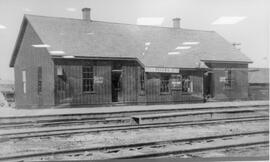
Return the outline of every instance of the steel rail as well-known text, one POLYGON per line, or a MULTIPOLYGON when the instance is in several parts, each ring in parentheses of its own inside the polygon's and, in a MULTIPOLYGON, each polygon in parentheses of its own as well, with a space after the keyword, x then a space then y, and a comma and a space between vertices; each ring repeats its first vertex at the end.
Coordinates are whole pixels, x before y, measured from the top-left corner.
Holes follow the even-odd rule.
MULTIPOLYGON (((157 109, 141 110, 137 110, 127 111, 129 110, 124 111, 108 112, 100 112, 86 113, 66 114, 50 114, 40 115, 16 116, 12 116, 0 117, 0 122, 1 120, 26 119, 32 119, 25 122, 23 123, 35 123, 37 122, 32 120, 37 118, 39 122, 53 121, 66 120, 64 121, 75 120, 94 119, 96 120, 108 118, 109 117, 79 117, 82 116, 93 116, 106 115, 110 114, 111 115, 117 115, 112 117, 113 118, 121 117, 125 117, 127 116, 123 114, 135 114, 142 113, 144 114, 149 112, 150 113, 172 112, 186 111, 209 110, 213 110, 218 109, 216 110, 227 109, 225 110, 238 108, 241 109, 249 109, 254 111, 260 111, 261 106, 262 107, 266 107, 267 110, 269 106, 270 105, 246 105, 242 106, 228 106, 208 107, 188 108, 183 108, 179 109, 175 108, 163 109, 157 109), (48 118, 52 117, 56 117, 55 119, 51 119, 47 120, 48 119, 41 119, 46 117, 48 118), (74 118, 69 118, 59 119, 59 117, 72 117, 74 118), (254 107, 251 109, 250 108, 254 107)), ((0 125, 10 124, 10 121, 9 123, 5 123, 1 122, 0 125)), ((14 124, 19 124, 22 122, 14 122, 14 124)))
POLYGON ((13 139, 20 139, 38 137, 56 136, 69 135, 75 134, 92 133, 102 132, 115 131, 131 130, 140 129, 147 129, 165 127, 179 127, 183 126, 204 125, 212 125, 228 123, 249 122, 256 121, 269 120, 269 116, 258 116, 256 117, 252 117, 234 118, 224 119, 208 120, 204 120, 192 122, 185 122, 163 123, 146 124, 136 125, 117 125, 101 127, 76 128, 71 129, 53 130, 35 131, 12 133, 0 134, 0 141, 7 141, 13 139))
MULTIPOLYGON (((40 126, 44 127, 48 126, 49 127, 65 125, 72 124, 77 125, 82 123, 83 125, 84 123, 91 124, 96 124, 98 123, 103 124, 111 122, 112 123, 126 123, 130 121, 132 119, 127 117, 123 117, 121 118, 108 118, 94 119, 90 118, 76 119, 72 119, 68 120, 64 119, 60 119, 56 121, 54 120, 43 120, 29 123, 29 122, 22 123, 18 123, 14 124, 14 123, 9 124, 5 123, 1 125, 1 122, 0 125, 0 129, 7 129, 16 128, 21 127, 19 128, 25 127, 29 128, 36 127, 40 127, 40 126)), ((266 111, 269 109, 250 110, 250 109, 246 112, 254 111, 258 112, 262 111, 266 111)), ((211 112, 201 112, 199 113, 194 113, 197 114, 207 114, 211 112)), ((227 113, 231 113, 229 112, 224 112, 227 113)), ((216 112, 219 113, 221 112, 216 112)), ((214 111, 213 113, 215 113, 214 111)), ((152 115, 154 115, 153 113, 152 115)))
MULTIPOLYGON (((76 153, 80 152, 91 151, 105 151, 115 149, 133 148, 136 147, 145 147, 154 145, 167 144, 177 143, 184 142, 191 142, 204 140, 215 139, 223 138, 227 137, 231 137, 246 136, 262 134, 269 134, 269 131, 255 131, 257 132, 253 132, 239 133, 222 135, 218 135, 199 137, 181 139, 167 140, 150 142, 136 143, 126 144, 120 145, 104 146, 98 147, 82 148, 63 150, 44 152, 38 153, 34 153, 19 155, 0 157, 0 161, 14 160, 19 159, 30 158, 35 157, 50 156, 62 154, 76 153)), ((203 151, 211 149, 219 149, 222 147, 209 147, 205 148, 202 148, 189 150, 185 150, 169 151, 162 153, 157 153, 138 155, 119 157, 117 159, 135 158, 152 157, 163 156, 171 154, 192 152, 199 151, 203 151)), ((233 147, 240 146, 245 146, 258 144, 262 144, 269 143, 269 141, 259 141, 261 142, 244 143, 246 144, 238 145, 233 145, 233 147)), ((225 148, 229 146, 224 147, 225 148)))
POLYGON ((152 153, 146 154, 137 155, 125 156, 117 158, 112 158, 115 159, 130 159, 147 158, 161 157, 164 156, 173 155, 189 153, 199 152, 215 150, 220 149, 232 148, 239 147, 248 146, 264 144, 269 144, 269 141, 267 140, 268 141, 251 142, 240 144, 236 144, 228 145, 213 147, 207 147, 203 148, 191 149, 180 150, 168 151, 156 153, 152 153))
POLYGON ((111 118, 103 119, 91 119, 75 119, 71 121, 67 121, 63 120, 64 121, 60 121, 54 122, 56 121, 37 122, 27 123, 10 124, 5 124, 1 125, 0 123, 0 129, 4 129, 19 128, 25 127, 29 128, 42 127, 50 127, 59 126, 63 126, 71 124, 75 125, 82 124, 91 124, 102 123, 104 124, 110 122, 117 123, 115 122, 120 122, 129 121, 130 119, 131 118, 127 118, 123 117, 124 118, 120 118, 114 119, 116 118, 110 119, 111 118))
MULTIPOLYGON (((46 122, 45 122, 42 120, 36 122, 32 122, 30 125, 27 121, 28 124, 25 125, 21 123, 16 125, 12 124, 8 125, 10 124, 5 123, 1 125, 1 122, 0 125, 0 129, 7 128, 5 129, 10 128, 26 126, 36 126, 49 125, 53 126, 54 125, 58 126, 62 124, 64 124, 66 125, 70 123, 93 123, 91 124, 98 123, 102 123, 115 122, 117 123, 125 121, 127 122, 130 121, 130 118, 125 117, 123 118, 104 118, 97 120, 90 118, 79 119, 68 121, 65 120, 67 119, 59 119, 58 122, 55 122, 55 120, 46 120, 46 122)), ((256 110, 248 108, 246 109, 239 109, 234 111, 228 110, 217 110, 213 112, 211 111, 201 111, 192 113, 192 112, 187 113, 183 113, 183 115, 196 115, 209 114, 230 113, 252 112, 254 112, 268 111, 268 108, 258 109, 256 110)), ((157 117, 158 119, 157 115, 151 114, 150 114, 148 118, 151 118, 151 115, 154 115, 156 119, 157 117)), ((160 118, 164 118, 163 115, 165 114, 161 114, 160 118)), ((178 114, 175 115, 178 116, 178 114)))

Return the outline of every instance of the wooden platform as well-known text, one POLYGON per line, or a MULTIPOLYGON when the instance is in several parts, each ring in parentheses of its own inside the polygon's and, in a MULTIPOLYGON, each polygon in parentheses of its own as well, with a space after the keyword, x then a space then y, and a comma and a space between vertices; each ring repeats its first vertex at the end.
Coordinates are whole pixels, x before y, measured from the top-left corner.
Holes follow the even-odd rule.
POLYGON ((0 118, 11 118, 30 117, 51 116, 58 115, 62 115, 66 116, 70 115, 99 114, 117 114, 121 113, 142 112, 160 111, 177 110, 185 110, 187 111, 214 108, 224 108, 228 107, 233 108, 251 106, 269 106, 269 101, 235 101, 233 102, 213 102, 205 103, 185 104, 163 105, 145 105, 123 106, 108 107, 86 108, 66 108, 60 109, 58 108, 39 109, 20 109, 6 108, 0 109, 0 118))

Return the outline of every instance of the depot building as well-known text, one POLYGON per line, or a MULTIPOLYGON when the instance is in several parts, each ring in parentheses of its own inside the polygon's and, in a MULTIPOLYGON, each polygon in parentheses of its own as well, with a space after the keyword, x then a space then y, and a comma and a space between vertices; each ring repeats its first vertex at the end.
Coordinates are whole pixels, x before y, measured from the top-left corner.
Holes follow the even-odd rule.
POLYGON ((97 21, 91 20, 90 8, 83 8, 82 13, 82 19, 61 18, 29 15, 24 16, 16 44, 11 58, 10 67, 14 67, 15 75, 15 99, 17 108, 66 107, 129 104, 181 103, 186 102, 202 102, 206 96, 213 100, 223 100, 246 99, 248 95, 248 64, 252 61, 214 31, 208 31, 185 29, 181 27, 179 18, 173 19, 171 27, 144 26, 97 21))

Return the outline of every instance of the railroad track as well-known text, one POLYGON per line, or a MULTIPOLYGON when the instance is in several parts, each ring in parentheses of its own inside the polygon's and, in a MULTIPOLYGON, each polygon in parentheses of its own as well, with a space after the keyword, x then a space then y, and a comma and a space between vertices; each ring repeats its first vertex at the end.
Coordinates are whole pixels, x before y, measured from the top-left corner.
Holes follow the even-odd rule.
POLYGON ((57 136, 67 136, 76 134, 91 133, 103 132, 114 131, 123 131, 139 129, 147 129, 165 127, 178 127, 182 126, 203 125, 212 125, 228 123, 247 122, 269 120, 269 116, 258 116, 254 117, 248 117, 236 118, 222 119, 210 120, 206 120, 191 122, 183 122, 161 123, 150 124, 130 125, 113 125, 109 126, 93 127, 81 127, 69 129, 70 128, 59 129, 61 128, 48 130, 38 131, 27 131, 21 132, 5 133, 1 133, 0 136, 0 141, 6 141, 14 139, 36 138, 40 137, 57 136))
POLYGON ((36 125, 40 124, 40 125, 44 124, 44 125, 52 123, 64 124, 70 122, 79 122, 82 120, 88 121, 93 120, 103 120, 109 118, 118 118, 129 117, 134 115, 149 114, 169 113, 180 112, 184 112, 207 111, 213 111, 213 112, 217 110, 244 110, 248 109, 252 111, 259 111, 263 109, 265 110, 269 110, 269 106, 267 105, 256 105, 254 106, 243 106, 237 107, 239 106, 221 107, 213 107, 191 108, 187 108, 175 109, 177 108, 165 109, 136 110, 128 111, 130 110, 115 112, 110 112, 106 113, 102 112, 84 113, 68 114, 58 114, 42 115, 30 116, 32 115, 24 116, 4 117, 0 117, 0 127, 10 126, 15 125, 22 126, 26 125, 27 126, 36 125))
MULTIPOLYGON (((119 113, 118 116, 120 117, 113 117, 105 118, 100 116, 103 113, 84 114, 62 115, 48 115, 38 117, 34 116, 23 117, 15 118, 12 117, 8 118, 0 118, 0 129, 16 129, 25 128, 48 127, 52 127, 78 125, 93 125, 97 124, 104 125, 109 123, 113 124, 126 123, 130 122, 130 116, 126 116, 128 112, 123 112, 123 114, 119 113), (93 116, 98 115, 99 115, 99 118, 98 118, 93 116), (26 121, 23 120, 28 120, 26 121)), ((239 111, 243 110, 243 112, 257 112, 268 111, 269 109, 270 108, 264 106, 261 106, 252 108, 248 107, 242 107, 235 109, 234 107, 220 108, 219 109, 215 108, 208 108, 210 109, 204 108, 201 110, 204 110, 199 113, 213 111, 213 113, 218 112, 216 111, 231 110, 239 111)), ((166 110, 159 110, 155 111, 151 110, 145 111, 137 111, 129 112, 129 115, 133 114, 134 115, 140 115, 141 113, 148 114, 152 115, 167 112, 165 113, 172 112, 170 113, 184 112, 190 109, 184 109, 178 110, 172 109, 168 109, 166 110)), ((197 109, 195 110, 189 111, 191 112, 197 112, 201 109, 197 109)))
POLYGON ((268 131, 257 131, 255 132, 250 132, 233 134, 208 136, 199 137, 183 139, 178 139, 159 141, 148 142, 138 143, 134 143, 119 145, 106 146, 98 147, 94 147, 74 149, 63 150, 44 152, 23 154, 19 155, 15 155, 0 157, 0 161, 4 161, 25 160, 27 159, 36 160, 44 159, 44 157, 48 157, 53 159, 64 159, 76 156, 79 160, 87 158, 90 159, 95 159, 96 152, 100 154, 105 155, 106 159, 128 159, 141 158, 158 157, 172 155, 188 153, 221 149, 237 147, 241 147, 257 145, 268 145, 269 143, 268 139, 269 133, 268 131), (125 151, 124 157, 120 152, 125 151))
POLYGON ((130 122, 130 118, 109 118, 103 119, 103 118, 101 119, 77 119, 65 121, 66 120, 58 121, 45 121, 47 122, 42 121, 36 122, 24 123, 8 124, 4 124, 0 125, 0 130, 7 129, 27 128, 46 127, 55 127, 62 126, 81 125, 92 125, 99 124, 104 125, 110 123, 126 123, 130 122))

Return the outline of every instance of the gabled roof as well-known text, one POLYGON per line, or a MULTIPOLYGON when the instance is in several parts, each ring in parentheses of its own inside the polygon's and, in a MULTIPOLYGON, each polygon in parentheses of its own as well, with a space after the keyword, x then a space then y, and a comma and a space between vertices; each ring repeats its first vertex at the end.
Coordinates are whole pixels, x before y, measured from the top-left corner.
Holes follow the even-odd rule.
MULTIPOLYGON (((47 49, 50 51, 60 50, 65 52, 65 55, 81 57, 118 58, 131 58, 138 59, 144 66, 161 67, 195 68, 197 67, 201 60, 250 63, 252 61, 214 31, 206 31, 183 29, 170 28, 166 27, 144 26, 106 22, 94 21, 89 21, 77 19, 61 18, 27 15, 24 17, 31 25, 40 38, 43 43, 51 46, 47 49), (196 45, 190 45, 191 49, 181 49, 177 50, 176 47, 181 46, 183 42, 200 42, 196 45), (179 54, 168 55, 168 52, 179 52, 179 54)), ((10 66, 13 66, 16 58, 16 50, 14 51, 10 66)))
POLYGON ((248 82, 251 83, 258 83, 256 84, 260 83, 269 84, 269 68, 250 68, 248 74, 248 82))

